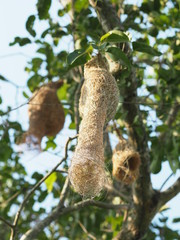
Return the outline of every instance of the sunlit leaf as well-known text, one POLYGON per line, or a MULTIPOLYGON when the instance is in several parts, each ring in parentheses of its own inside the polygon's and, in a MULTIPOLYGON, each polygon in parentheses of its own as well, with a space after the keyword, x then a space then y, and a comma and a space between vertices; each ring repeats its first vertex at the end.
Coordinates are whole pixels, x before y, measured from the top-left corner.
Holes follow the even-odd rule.
POLYGON ((129 42, 129 39, 127 35, 121 31, 117 30, 114 30, 110 31, 101 37, 100 40, 102 42, 116 43, 121 42, 129 42))
POLYGON ((69 126, 69 129, 76 129, 76 124, 73 122, 71 122, 69 126))
POLYGON ((59 100, 67 100, 67 89, 71 86, 69 84, 65 83, 64 83, 62 87, 57 90, 57 95, 59 100))
POLYGON ((55 172, 51 174, 45 181, 45 182, 48 192, 51 192, 53 188, 54 182, 55 182, 57 178, 57 174, 55 172))
POLYGON ((89 1, 87 0, 76 0, 74 5, 75 9, 77 12, 81 12, 82 10, 87 8, 89 5, 89 1))

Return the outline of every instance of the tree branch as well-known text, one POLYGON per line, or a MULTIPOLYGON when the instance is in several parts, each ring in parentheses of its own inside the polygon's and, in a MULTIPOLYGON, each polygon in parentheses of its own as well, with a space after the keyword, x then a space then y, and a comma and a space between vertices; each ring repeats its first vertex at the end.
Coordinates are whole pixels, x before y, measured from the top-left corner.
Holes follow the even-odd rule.
POLYGON ((53 210, 47 217, 40 222, 36 224, 33 228, 26 232, 20 239, 21 240, 31 240, 35 238, 37 238, 38 234, 46 227, 50 225, 50 223, 56 220, 57 219, 59 219, 59 217, 72 212, 77 211, 84 208, 88 206, 94 206, 105 209, 111 209, 124 210, 128 208, 130 206, 126 205, 117 205, 106 203, 104 203, 99 201, 89 200, 89 199, 77 203, 72 206, 66 208, 58 207, 53 210))
POLYGON ((79 100, 81 92, 81 90, 84 80, 84 78, 81 78, 80 83, 79 81, 78 86, 75 93, 74 100, 74 104, 75 120, 77 134, 79 131, 80 118, 79 111, 79 100))
POLYGON ((79 224, 82 229, 87 235, 90 239, 97 240, 93 235, 89 233, 83 224, 79 221, 78 222, 79 224))
POLYGON ((180 176, 173 185, 166 190, 160 193, 159 199, 159 203, 160 207, 162 206, 176 196, 180 191, 180 176))
POLYGON ((168 177, 163 183, 160 188, 159 191, 163 190, 162 189, 168 181, 174 174, 175 173, 171 173, 168 177))
POLYGON ((29 192, 25 197, 18 210, 15 217, 13 225, 14 225, 14 228, 13 228, 11 233, 10 240, 13 240, 15 237, 16 233, 16 229, 20 216, 21 213, 26 203, 37 188, 52 174, 67 158, 68 156, 68 146, 69 142, 76 138, 77 138, 77 134, 76 136, 68 139, 66 143, 65 150, 65 156, 54 168, 39 181, 29 192))
POLYGON ((70 184, 69 177, 67 177, 65 182, 60 196, 60 200, 58 206, 59 208, 63 207, 65 199, 66 198, 69 187, 69 182, 70 184))
POLYGON ((0 220, 3 222, 12 229, 14 228, 14 224, 13 226, 11 223, 0 216, 0 220))

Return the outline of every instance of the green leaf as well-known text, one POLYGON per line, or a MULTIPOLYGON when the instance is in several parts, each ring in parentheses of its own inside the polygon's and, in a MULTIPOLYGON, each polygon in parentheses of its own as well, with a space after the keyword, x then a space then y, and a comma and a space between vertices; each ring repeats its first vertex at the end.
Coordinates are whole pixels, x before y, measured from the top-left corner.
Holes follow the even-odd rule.
POLYGON ((89 4, 89 1, 87 0, 76 0, 74 6, 76 11, 79 13, 84 9, 88 8, 89 4))
POLYGON ((33 58, 32 61, 32 71, 36 72, 40 69, 42 62, 43 64, 43 59, 39 58, 33 58))
POLYGON ((57 90, 57 95, 59 100, 67 100, 67 89, 71 86, 69 84, 65 83, 64 83, 62 87, 57 90))
POLYGON ((49 16, 49 11, 51 4, 51 0, 38 0, 37 4, 37 8, 39 17, 39 19, 43 20, 41 19, 47 19, 49 16))
POLYGON ((42 80, 43 78, 41 76, 37 75, 34 75, 28 79, 27 84, 29 88, 32 92, 37 88, 39 84, 42 80))
POLYGON ((48 192, 51 192, 53 188, 53 185, 57 178, 57 174, 55 172, 51 174, 45 181, 45 182, 48 192))
POLYGON ((23 91, 23 96, 28 99, 31 98, 25 93, 27 92, 23 91))
POLYGON ((79 49, 74 51, 67 56, 67 62, 70 67, 73 67, 85 64, 90 58, 89 54, 91 53, 93 49, 91 45, 89 48, 85 50, 83 49, 79 49))
POLYGON ((160 172, 161 168, 161 162, 158 157, 157 155, 156 158, 155 156, 150 166, 150 169, 153 174, 156 174, 160 172))
POLYGON ((36 33, 34 29, 33 29, 35 18, 35 17, 36 16, 33 15, 29 16, 29 17, 26 23, 26 28, 29 33, 34 37, 36 36, 36 33))
POLYGON ((154 56, 159 56, 163 54, 150 46, 144 43, 140 42, 132 42, 133 48, 134 51, 143 52, 143 53, 147 53, 154 56))
POLYGON ((114 30, 110 31, 101 37, 100 40, 102 42, 116 43, 123 42, 129 42, 129 39, 127 35, 121 31, 117 30, 114 30))
POLYGON ((164 132, 168 130, 170 128, 168 126, 164 124, 164 125, 157 126, 156 129, 157 132, 164 132))
POLYGON ((0 75, 0 80, 8 82, 6 81, 8 81, 4 76, 0 75))
POLYGON ((119 61, 123 63, 125 65, 130 69, 131 67, 131 63, 126 55, 120 48, 114 47, 110 47, 106 50, 108 51, 106 51, 113 61, 119 61))
POLYGON ((31 41, 29 38, 25 38, 15 37, 14 42, 13 42, 8 45, 12 46, 16 44, 20 44, 18 45, 23 46, 32 42, 31 41))
POLYGON ((76 124, 73 122, 71 122, 70 126, 69 124, 69 129, 76 129, 76 124))
POLYGON ((52 148, 54 150, 57 146, 57 144, 52 140, 54 139, 49 139, 46 143, 46 149, 45 147, 46 152, 49 148, 52 148))
POLYGON ((180 217, 176 218, 174 218, 173 221, 173 223, 177 223, 180 222, 180 217))

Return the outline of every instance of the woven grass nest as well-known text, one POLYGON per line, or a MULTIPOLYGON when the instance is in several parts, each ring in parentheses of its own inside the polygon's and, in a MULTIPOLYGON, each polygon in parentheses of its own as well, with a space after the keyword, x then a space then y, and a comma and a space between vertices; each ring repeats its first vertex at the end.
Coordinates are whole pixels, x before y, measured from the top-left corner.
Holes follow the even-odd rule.
POLYGON ((120 141, 117 145, 114 151, 112 159, 113 163, 113 176, 118 180, 126 184, 132 184, 136 179, 138 175, 139 171, 140 161, 140 157, 139 153, 132 148, 125 140, 120 140, 120 141))
POLYGON ((57 96, 56 92, 59 87, 64 83, 60 80, 56 82, 51 82, 45 85, 44 85, 39 89, 34 92, 32 97, 29 103, 28 111, 29 119, 29 128, 27 132, 23 134, 22 139, 21 137, 20 143, 27 143, 27 144, 30 148, 34 148, 35 147, 40 148, 42 138, 45 136, 55 136, 63 127, 65 119, 65 116, 63 108, 57 96))
POLYGON ((99 54, 93 58, 84 66, 84 74, 85 80, 81 92, 79 108, 82 119, 79 132, 78 142, 69 170, 69 174, 70 180, 75 190, 84 197, 93 197, 99 194, 107 181, 105 170, 104 161, 103 134, 103 129, 106 123, 114 117, 119 99, 119 93, 117 84, 114 78, 109 72, 108 67, 102 56, 99 54))

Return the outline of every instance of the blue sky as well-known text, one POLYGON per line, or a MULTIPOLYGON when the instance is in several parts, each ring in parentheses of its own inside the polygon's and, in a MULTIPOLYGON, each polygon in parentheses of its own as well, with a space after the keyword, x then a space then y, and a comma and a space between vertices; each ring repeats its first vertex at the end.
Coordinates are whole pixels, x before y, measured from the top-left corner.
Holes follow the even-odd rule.
MULTIPOLYGON (((24 70, 24 69, 28 62, 34 54, 36 49, 36 45, 28 45, 22 48, 17 45, 9 48, 9 43, 13 41, 14 37, 19 36, 24 37, 29 36, 25 28, 25 23, 29 15, 37 13, 35 7, 36 1, 32 0, 31 1, 17 0, 16 1, 8 0, 4 1, 0 0, 0 35, 1 33, 0 42, 0 73, 11 81, 20 86, 25 86, 28 78, 29 78, 28 74, 24 70)), ((27 152, 23 155, 21 160, 28 170, 29 175, 34 171, 41 168, 41 172, 44 173, 55 165, 60 158, 55 157, 49 153, 42 153, 36 157, 34 153, 27 152)), ((0 80, 0 91, 3 101, 3 108, 6 109, 8 105, 14 107, 18 106, 27 101, 22 95, 22 88, 17 89, 12 84, 5 83, 0 80)), ((171 224, 172 217, 179 217, 180 213, 180 194, 166 205, 172 209, 165 212, 165 216, 170 216, 169 225, 175 229, 180 228, 180 224, 171 224)), ((168 163, 164 163, 162 170, 158 175, 152 175, 151 177, 154 188, 159 189, 162 184, 171 173, 168 163)), ((19 120, 25 130, 28 126, 27 109, 27 105, 11 113, 11 120, 19 120)), ((63 150, 64 144, 67 138, 76 134, 68 129, 69 119, 67 118, 64 130, 59 134, 56 140, 59 145, 59 150, 63 150)), ((42 21, 41 23, 36 22, 36 29, 40 34, 46 26, 46 22, 42 21)), ((51 12, 56 19, 56 10, 59 6, 58 0, 54 0, 51 12)), ((171 185, 180 174, 180 170, 175 176, 171 178, 165 186, 164 189, 171 185)), ((116 145, 117 139, 113 137, 112 141, 114 147, 116 145)), ((24 90, 29 93, 28 89, 25 87, 24 90)), ((51 202, 51 196, 47 204, 51 202)), ((66 43, 62 46, 67 47, 66 43)))

